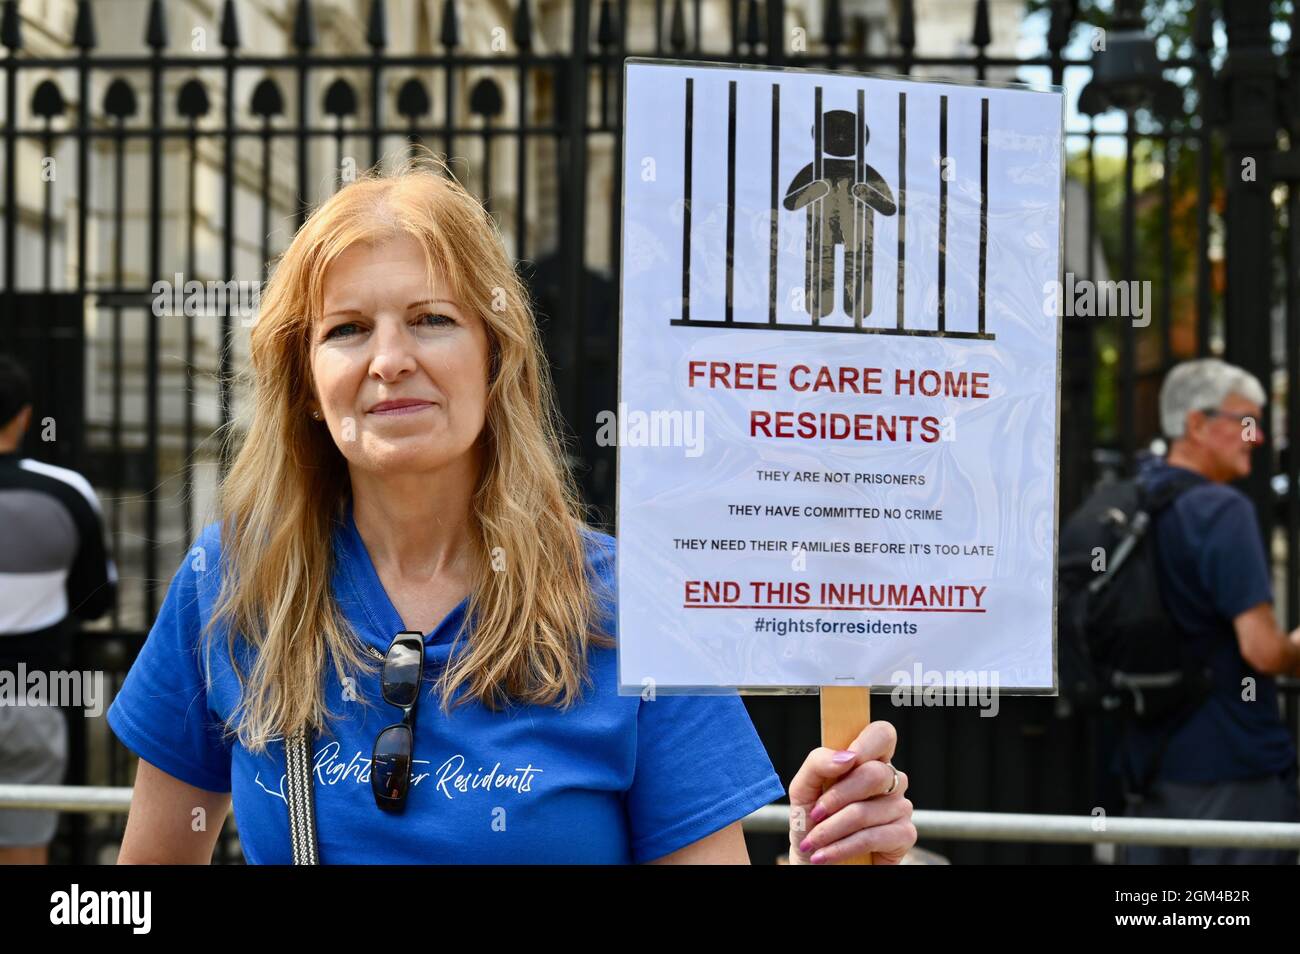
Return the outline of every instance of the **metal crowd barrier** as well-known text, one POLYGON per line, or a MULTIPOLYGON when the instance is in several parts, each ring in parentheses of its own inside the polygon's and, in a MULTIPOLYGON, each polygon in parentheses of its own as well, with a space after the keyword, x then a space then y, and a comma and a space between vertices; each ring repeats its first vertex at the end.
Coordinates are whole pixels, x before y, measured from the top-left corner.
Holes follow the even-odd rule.
MULTIPOLYGON (((924 810, 918 809, 912 813, 919 838, 983 841, 1086 844, 1097 843, 1167 845, 1203 847, 1300 848, 1300 824, 1294 823, 1142 818, 924 810)), ((766 806, 745 819, 745 829, 758 833, 786 833, 789 823, 788 807, 779 804, 766 806)))
MULTIPOLYGON (((1300 824, 1266 822, 1114 817, 919 810, 912 814, 919 838, 1034 843, 1112 843, 1209 847, 1300 848, 1300 824)), ((131 788, 0 784, 0 809, 54 809, 62 812, 124 814, 130 809, 131 788)), ((789 808, 781 803, 763 807, 744 819, 744 828, 752 833, 783 834, 788 830, 789 808)))

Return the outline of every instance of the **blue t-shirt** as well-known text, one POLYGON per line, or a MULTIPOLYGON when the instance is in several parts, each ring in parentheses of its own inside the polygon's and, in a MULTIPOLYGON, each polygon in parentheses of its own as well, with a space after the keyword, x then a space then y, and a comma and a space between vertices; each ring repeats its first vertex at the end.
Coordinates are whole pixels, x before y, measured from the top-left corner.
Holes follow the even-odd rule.
MULTIPOLYGON (((494 713, 473 699, 444 716, 433 687, 468 604, 467 598, 426 637, 425 690, 416 710, 412 779, 404 813, 390 814, 376 806, 368 773, 374 742, 381 729, 401 720, 401 711, 381 700, 377 675, 355 674, 354 695, 373 700, 373 708, 346 701, 331 664, 327 669, 327 704, 343 717, 313 740, 314 791, 321 862, 325 863, 638 863, 671 854, 786 794, 739 696, 618 696, 615 648, 593 647, 588 656, 593 683, 569 710, 519 704, 494 713)), ((251 863, 291 863, 283 741, 274 741, 260 758, 221 738, 220 723, 236 704, 238 687, 221 629, 211 652, 213 685, 205 689, 201 657, 194 652, 219 587, 219 527, 208 527, 174 578, 150 635, 108 712, 109 724, 122 743, 158 769, 199 788, 232 794, 232 805, 245 857, 251 863)), ((333 591, 342 611, 362 642, 383 653, 403 624, 383 588, 349 512, 336 531, 333 591)), ((589 568, 615 588, 615 543, 608 534, 585 530, 589 568)), ((607 631, 617 639, 615 606, 601 605, 607 631)), ((241 660, 252 651, 240 642, 241 660)))
MULTIPOLYGON (((1264 777, 1283 773, 1296 763, 1296 752, 1279 713, 1275 679, 1252 668, 1242 656, 1232 620, 1243 612, 1273 599, 1271 577, 1254 509, 1248 498, 1237 489, 1202 477, 1201 482, 1183 491, 1155 521, 1160 590, 1170 614, 1196 653, 1213 671, 1213 688, 1208 698, 1171 737, 1156 777, 1172 781, 1201 783, 1264 777), (1254 679, 1254 699, 1244 698, 1247 677, 1254 679)), ((1136 775, 1154 755, 1161 735, 1156 730, 1132 730, 1116 755, 1136 775)), ((1139 469, 1138 479, 1151 488, 1193 472, 1151 457, 1139 469)))

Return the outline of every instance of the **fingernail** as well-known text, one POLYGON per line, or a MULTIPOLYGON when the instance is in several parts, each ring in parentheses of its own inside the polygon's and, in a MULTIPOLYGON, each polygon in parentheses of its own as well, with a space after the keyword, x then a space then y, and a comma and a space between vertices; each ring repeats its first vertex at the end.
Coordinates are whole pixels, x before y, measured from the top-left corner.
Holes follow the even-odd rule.
POLYGON ((826 856, 824 852, 819 850, 819 851, 813 854, 810 859, 810 863, 815 864, 822 864, 826 862, 826 856))
POLYGON ((806 836, 800 844, 799 849, 800 853, 807 854, 810 848, 812 847, 811 836, 806 836))
POLYGON ((821 803, 817 803, 809 813, 809 820, 815 824, 827 817, 827 812, 824 808, 821 803))
POLYGON ((843 764, 853 760, 857 757, 856 753, 850 750, 844 750, 835 753, 832 757, 832 761, 838 764, 843 764))

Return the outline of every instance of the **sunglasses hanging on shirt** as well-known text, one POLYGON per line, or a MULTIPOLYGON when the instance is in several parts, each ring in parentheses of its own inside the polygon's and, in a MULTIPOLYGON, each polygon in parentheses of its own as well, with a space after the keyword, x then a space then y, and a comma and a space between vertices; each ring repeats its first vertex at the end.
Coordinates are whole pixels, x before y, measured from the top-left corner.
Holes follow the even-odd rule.
POLYGON ((386 654, 381 675, 381 692, 386 702, 403 710, 402 720, 382 730, 376 740, 372 756, 370 777, 376 804, 385 811, 399 812, 404 809, 411 777, 415 706, 418 700, 424 665, 424 641, 422 633, 402 632, 395 636, 386 654))
MULTIPOLYGON (((424 647, 423 634, 402 631, 395 636, 385 656, 381 677, 381 691, 385 701, 403 710, 402 721, 389 726, 380 732, 372 752, 371 779, 376 804, 385 811, 399 812, 403 809, 410 784, 414 727, 414 713, 423 676, 424 647)), ((286 765, 287 795, 293 863, 297 865, 317 865, 320 861, 314 813, 313 774, 310 763, 310 736, 304 729, 286 738, 286 765)))

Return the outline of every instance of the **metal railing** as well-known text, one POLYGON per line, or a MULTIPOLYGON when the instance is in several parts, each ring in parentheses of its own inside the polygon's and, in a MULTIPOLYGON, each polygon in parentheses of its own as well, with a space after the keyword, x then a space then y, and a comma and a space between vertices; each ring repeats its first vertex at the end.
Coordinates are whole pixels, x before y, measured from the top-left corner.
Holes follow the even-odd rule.
MULTIPOLYGON (((1300 824, 1246 821, 1142 818, 915 810, 912 817, 920 838, 1070 844, 1103 843, 1207 847, 1227 847, 1300 849, 1300 824)), ((53 809, 64 812, 126 814, 130 808, 131 788, 0 784, 0 809, 53 809)), ((763 807, 742 820, 746 831, 756 834, 784 834, 789 828, 789 808, 781 803, 763 807)))

